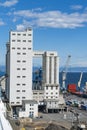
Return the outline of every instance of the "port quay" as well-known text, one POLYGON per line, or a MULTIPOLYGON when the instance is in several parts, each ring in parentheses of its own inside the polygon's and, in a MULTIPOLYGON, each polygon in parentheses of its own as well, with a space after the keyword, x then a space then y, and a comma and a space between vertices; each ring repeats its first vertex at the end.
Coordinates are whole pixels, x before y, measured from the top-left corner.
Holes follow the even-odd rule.
MULTIPOLYGON (((27 28, 26 30, 20 31, 13 31, 11 30, 9 34, 9 40, 6 45, 6 74, 0 78, 1 92, 0 90, 1 95, 0 110, 0 130, 49 130, 49 127, 53 130, 52 128, 57 129, 60 127, 60 130, 75 130, 86 130, 87 125, 86 121, 87 121, 86 103, 86 98, 77 96, 76 93, 71 93, 72 86, 68 88, 68 91, 63 89, 63 91, 60 91, 59 76, 59 57, 56 51, 43 51, 33 50, 33 32, 32 28, 27 28), (37 77, 34 81, 32 80, 33 62, 33 58, 42 58, 42 67, 34 72, 37 76, 35 77, 37 77), (40 76, 41 73, 42 77, 42 80, 39 80, 40 76)), ((67 77, 63 77, 63 87, 65 87, 65 78, 67 77)), ((75 90, 75 86, 73 84, 74 88, 75 90)))

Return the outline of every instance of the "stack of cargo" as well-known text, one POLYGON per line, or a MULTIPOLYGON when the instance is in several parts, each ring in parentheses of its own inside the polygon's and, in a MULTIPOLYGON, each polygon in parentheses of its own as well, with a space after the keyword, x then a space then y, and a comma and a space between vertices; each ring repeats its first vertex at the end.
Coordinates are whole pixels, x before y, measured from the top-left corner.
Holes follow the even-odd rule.
POLYGON ((67 90, 68 88, 68 92, 76 92, 76 84, 69 84, 67 90))

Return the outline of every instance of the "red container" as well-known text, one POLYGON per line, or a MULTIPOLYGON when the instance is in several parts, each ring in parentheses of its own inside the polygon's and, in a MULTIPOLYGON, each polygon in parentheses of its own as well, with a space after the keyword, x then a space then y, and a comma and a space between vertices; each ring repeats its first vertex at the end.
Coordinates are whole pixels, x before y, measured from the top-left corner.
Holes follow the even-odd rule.
POLYGON ((69 92, 76 92, 76 84, 69 84, 67 89, 68 89, 69 92))

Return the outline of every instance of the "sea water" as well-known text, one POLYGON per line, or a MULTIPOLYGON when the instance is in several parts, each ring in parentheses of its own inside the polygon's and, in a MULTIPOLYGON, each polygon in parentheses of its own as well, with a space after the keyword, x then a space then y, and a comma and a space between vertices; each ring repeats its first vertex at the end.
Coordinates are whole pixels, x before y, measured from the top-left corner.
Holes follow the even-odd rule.
MULTIPOLYGON (((78 82, 80 78, 81 72, 69 72, 66 74, 66 78, 65 85, 67 88, 68 84, 76 84, 77 88, 78 86, 78 82)), ((85 87, 87 80, 87 72, 83 72, 81 83, 80 87, 81 85, 81 88, 85 87)), ((62 73, 60 73, 59 76, 60 87, 62 87, 62 73)))

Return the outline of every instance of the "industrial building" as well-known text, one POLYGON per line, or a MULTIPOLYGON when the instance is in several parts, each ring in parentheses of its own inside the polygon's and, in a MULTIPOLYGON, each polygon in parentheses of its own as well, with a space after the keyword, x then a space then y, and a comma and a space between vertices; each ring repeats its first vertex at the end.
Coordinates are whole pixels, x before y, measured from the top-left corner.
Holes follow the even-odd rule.
POLYGON ((58 79, 59 75, 58 71, 59 67, 59 64, 58 66, 59 62, 59 57, 57 56, 57 52, 45 52, 43 56, 43 78, 44 94, 44 100, 46 104, 46 111, 48 111, 50 109, 58 109, 59 105, 58 107, 59 91, 59 77, 58 79))
MULTIPOLYGON (((32 95, 32 55, 33 51, 32 46, 32 40, 33 34, 32 29, 28 28, 27 30, 19 32, 11 31, 10 32, 9 41, 7 45, 6 63, 6 72, 8 76, 7 75, 6 84, 6 95, 9 101, 10 106, 12 107, 14 112, 18 110, 19 112, 22 105, 22 101, 28 101, 32 100, 33 104, 34 103, 32 95), (19 110, 18 108, 19 106, 19 110)), ((29 102, 28 103, 31 107, 31 103, 29 102)), ((34 116, 34 110, 32 110, 34 116)), ((37 112, 38 114, 38 110, 36 108, 37 112)), ((28 108, 27 111, 29 111, 28 108)), ((37 106, 38 108, 38 103, 37 106)))
POLYGON ((13 112, 17 112, 19 116, 24 116, 24 117, 33 115, 33 117, 38 116, 38 104, 43 102, 46 106, 46 111, 49 111, 51 104, 51 109, 59 109, 59 100, 60 102, 59 93, 59 58, 57 54, 57 52, 52 51, 33 51, 33 47, 32 43, 33 39, 33 32, 31 28, 29 28, 27 29, 19 32, 17 31, 10 31, 9 41, 7 44, 6 63, 6 72, 7 76, 6 81, 6 90, 5 88, 7 98, 9 101, 9 103, 12 108, 13 112), (41 57, 42 59, 43 78, 42 83, 40 90, 33 90, 32 83, 32 68, 33 64, 32 61, 33 57, 41 57), (33 104, 33 109, 32 107, 33 104))

